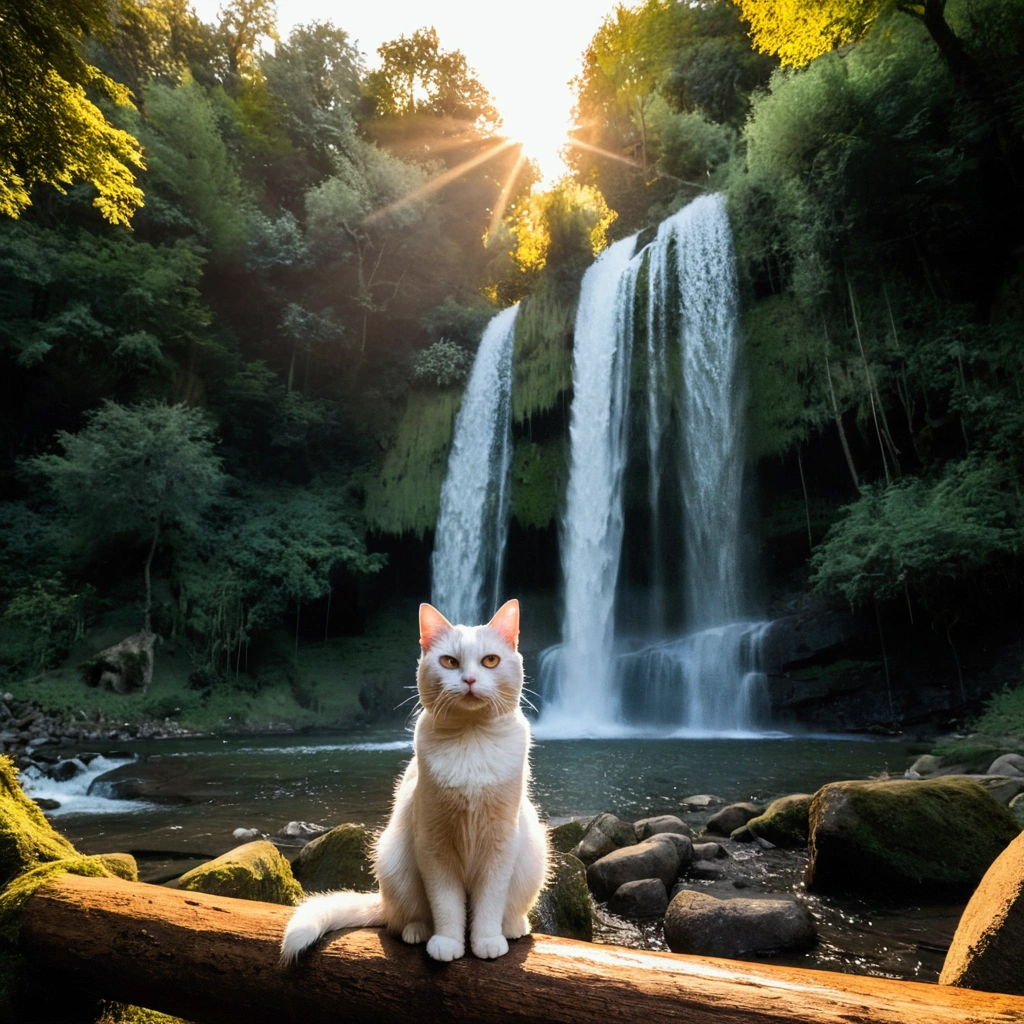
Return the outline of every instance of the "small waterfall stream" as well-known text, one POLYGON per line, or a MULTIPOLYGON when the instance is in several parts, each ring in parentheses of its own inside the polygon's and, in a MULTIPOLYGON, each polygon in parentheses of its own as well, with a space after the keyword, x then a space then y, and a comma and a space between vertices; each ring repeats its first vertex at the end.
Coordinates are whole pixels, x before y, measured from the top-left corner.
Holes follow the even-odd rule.
POLYGON ((505 309, 492 318, 484 331, 455 423, 453 440, 442 490, 431 565, 432 602, 451 622, 469 624, 487 621, 499 604, 511 505, 509 481, 512 454, 511 421, 512 354, 516 318, 519 305, 505 309))
POLYGON ((564 591, 563 643, 543 654, 539 675, 545 706, 536 731, 542 737, 615 735, 639 730, 703 735, 750 733, 763 721, 760 651, 764 623, 742 621, 746 584, 743 571, 744 386, 741 369, 734 253, 723 196, 703 196, 660 224, 655 241, 634 256, 635 238, 623 240, 606 251, 584 276, 576 324, 569 484, 562 536, 564 591), (648 633, 658 634, 665 624, 679 618, 671 604, 684 603, 685 635, 641 641, 615 635, 615 607, 624 525, 623 492, 637 279, 646 263, 648 287, 644 345, 647 398, 644 411, 650 516, 648 633), (682 550, 670 551, 662 528, 663 494, 671 483, 678 487, 682 509, 682 550), (681 564, 684 586, 678 595, 662 584, 663 568, 669 558, 681 564))

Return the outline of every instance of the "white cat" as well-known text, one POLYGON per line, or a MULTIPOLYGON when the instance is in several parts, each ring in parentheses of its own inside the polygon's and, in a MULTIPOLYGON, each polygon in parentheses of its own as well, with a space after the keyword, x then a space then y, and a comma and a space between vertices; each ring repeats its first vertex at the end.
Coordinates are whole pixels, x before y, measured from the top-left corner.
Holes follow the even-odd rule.
POLYGON ((522 658, 518 652, 519 604, 513 599, 504 604, 485 627, 453 626, 429 604, 420 605, 420 645, 417 681, 422 710, 415 727, 414 756, 397 787, 391 819, 376 843, 375 867, 380 893, 335 892, 311 897, 296 908, 282 941, 282 960, 289 963, 330 929, 382 925, 408 943, 425 943, 429 956, 446 962, 464 956, 468 897, 470 945, 476 957, 493 958, 508 952, 508 941, 531 931, 527 916, 545 883, 548 869, 547 833, 528 797, 530 728, 519 706, 523 680, 522 658))

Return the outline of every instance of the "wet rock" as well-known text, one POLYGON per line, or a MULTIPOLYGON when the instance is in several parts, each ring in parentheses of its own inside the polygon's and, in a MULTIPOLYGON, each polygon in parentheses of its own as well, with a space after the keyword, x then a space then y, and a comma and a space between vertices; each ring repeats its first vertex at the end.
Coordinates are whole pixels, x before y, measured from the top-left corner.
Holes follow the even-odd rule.
POLYGON ((721 806, 725 804, 724 799, 715 795, 707 794, 699 794, 686 797, 679 802, 682 808, 687 811, 698 811, 705 810, 713 806, 721 806))
POLYGON ((202 892, 215 895, 288 905, 296 905, 303 896, 302 888, 294 878, 288 862, 269 841, 261 840, 238 847, 213 860, 200 865, 181 876, 178 883, 178 889, 202 892))
POLYGON ((701 860, 712 860, 720 858, 726 858, 730 855, 721 845, 716 842, 701 842, 693 844, 693 855, 694 861, 701 860))
POLYGON ((150 803, 167 804, 184 804, 189 802, 188 798, 174 791, 172 787, 177 782, 171 774, 162 773, 151 776, 143 774, 140 770, 140 763, 135 762, 119 766, 99 776, 90 783, 87 794, 91 796, 99 796, 115 800, 142 800, 150 803))
POLYGON ((676 849, 679 857, 679 866, 676 873, 686 868, 694 858, 692 840, 687 836, 674 833, 656 833, 644 842, 653 843, 659 842, 670 844, 676 849))
POLYGON ((853 781, 828 784, 815 794, 810 809, 808 887, 820 891, 840 891, 920 888, 969 889, 977 885, 991 864, 1020 830, 1012 814, 974 781, 961 777, 941 777, 929 780, 853 781))
POLYGON ((727 868, 723 862, 711 860, 695 860, 687 870, 687 876, 692 879, 701 880, 723 880, 727 874, 727 868))
POLYGON ((362 824, 342 824, 315 838, 302 849, 292 864, 292 872, 307 893, 339 889, 370 891, 377 887, 372 865, 373 833, 362 824))
POLYGON ((119 694, 144 693, 152 681, 155 635, 144 631, 125 638, 119 643, 101 652, 79 667, 87 685, 103 687, 119 694))
POLYGON ((822 608, 782 617, 770 622, 761 640, 761 649, 766 668, 771 672, 778 672, 790 664, 800 662, 834 648, 846 642, 857 634, 857 624, 853 616, 845 612, 822 608))
POLYGON ((1000 776, 1024 776, 1024 755, 1013 753, 1006 753, 995 759, 985 774, 1000 776))
POLYGON ((746 826, 753 834, 770 842, 779 847, 801 847, 806 845, 808 840, 809 812, 812 799, 811 794, 792 794, 773 801, 762 814, 747 821, 746 826))
POLYGON ((665 939, 672 952, 699 955, 738 958, 753 954, 808 948, 817 941, 813 921, 805 906, 790 900, 735 898, 719 899, 706 893, 683 889, 674 897, 667 910, 665 920, 665 939))
POLYGON ((589 825, 581 841, 572 853, 585 864, 589 864, 620 848, 637 844, 633 825, 620 819, 608 812, 597 816, 589 825))
POLYGON ((240 827, 233 830, 232 835, 233 839, 240 842, 247 842, 261 838, 261 834, 259 830, 255 828, 248 828, 240 827))
POLYGON ((642 844, 618 849, 595 861, 587 869, 587 882, 598 899, 607 900, 619 887, 627 882, 643 879, 658 878, 667 889, 678 877, 680 860, 677 846, 671 842, 657 841, 653 839, 642 844))
POLYGON ((942 969, 939 983, 992 992, 1024 995, 1024 835, 1020 835, 1006 848, 989 869, 971 898, 962 916, 942 969))
POLYGON ((666 889, 662 881, 658 877, 627 882, 618 888, 608 901, 608 911, 622 917, 643 919, 663 916, 667 910, 668 900, 666 889))
POLYGON ((580 821, 570 821, 549 829, 550 845, 553 850, 563 853, 570 853, 582 840, 586 832, 586 827, 580 821))
POLYGON ((1024 791, 1024 776, 990 775, 974 775, 963 774, 944 776, 950 778, 959 778, 971 780, 977 783, 1002 804, 1007 805, 1016 796, 1024 791))
POLYGON ((59 809, 61 805, 59 801, 47 798, 37 798, 35 802, 41 810, 46 811, 59 809))
POLYGON ((746 824, 736 829, 730 834, 729 838, 733 841, 741 843, 751 843, 756 842, 758 838, 754 832, 746 824))
POLYGON ((48 774, 55 782, 65 782, 69 781, 78 775, 86 771, 86 766, 81 762, 76 759, 66 759, 57 762, 50 770, 48 774))
POLYGON ((705 826, 706 832, 723 836, 728 836, 737 829, 747 824, 749 820, 761 814, 763 809, 752 803, 744 802, 728 805, 710 817, 705 826))
POLYGON ((277 834, 282 837, 307 840, 317 836, 320 836, 329 831, 329 827, 323 825, 301 821, 290 821, 277 834))
POLYGON ((594 919, 594 906, 587 884, 586 868, 580 860, 570 854, 556 852, 552 854, 550 880, 528 917, 534 932, 575 939, 579 941, 591 941, 593 937, 594 919))
POLYGON ((643 819, 634 823, 634 830, 637 841, 642 841, 656 834, 673 833, 692 837, 692 828, 677 817, 672 815, 662 815, 643 819))

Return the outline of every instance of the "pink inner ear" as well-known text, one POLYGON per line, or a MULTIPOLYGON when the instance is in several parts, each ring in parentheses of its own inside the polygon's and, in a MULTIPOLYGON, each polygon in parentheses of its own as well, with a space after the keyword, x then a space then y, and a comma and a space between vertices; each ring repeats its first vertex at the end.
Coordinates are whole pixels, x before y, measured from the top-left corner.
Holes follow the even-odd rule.
POLYGON ((421 649, 425 651, 429 649, 440 634, 452 628, 451 624, 439 611, 429 604, 424 603, 420 605, 419 614, 420 641, 421 649))
POLYGON ((517 650, 519 632, 520 612, 518 600, 513 599, 508 601, 497 611, 488 625, 502 636, 513 650, 517 650))

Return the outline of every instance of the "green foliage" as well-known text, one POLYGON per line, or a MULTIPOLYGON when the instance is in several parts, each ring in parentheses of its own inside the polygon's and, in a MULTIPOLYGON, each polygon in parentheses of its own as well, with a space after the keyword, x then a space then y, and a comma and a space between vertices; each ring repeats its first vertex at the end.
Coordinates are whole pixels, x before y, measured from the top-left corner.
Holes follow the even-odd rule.
POLYGON ((448 451, 461 395, 454 391, 412 391, 409 396, 395 439, 388 449, 378 476, 370 484, 367 491, 366 514, 369 524, 375 529, 396 534, 411 532, 420 537, 436 523, 440 501, 440 492, 447 466, 448 451))
POLYGON ((471 358, 468 352, 456 342, 441 338, 415 357, 411 378, 414 385, 422 387, 435 387, 442 390, 462 385, 468 377, 471 367, 471 358))
POLYGON ((422 324, 432 340, 437 341, 446 338, 468 349, 474 349, 480 340, 486 326, 495 313, 495 308, 481 299, 464 304, 449 296, 439 305, 427 313, 422 319, 422 324))
POLYGON ((886 488, 866 486, 857 501, 846 509, 846 517, 832 528, 812 560, 814 586, 820 592, 843 597, 854 607, 895 598, 907 587, 937 616, 948 612, 949 585, 969 576, 998 569, 1000 561, 1017 553, 1021 542, 1020 500, 1004 467, 990 459, 952 463, 938 479, 907 478, 886 488))
POLYGON ((514 420, 521 422, 552 409, 572 388, 572 349, 575 318, 575 295, 563 297, 553 281, 545 275, 537 287, 523 302, 516 320, 514 341, 512 398, 514 420))
POLYGON ((562 507, 567 479, 566 451, 563 444, 557 440, 539 444, 520 438, 516 445, 511 471, 512 479, 512 514, 522 527, 544 528, 556 522, 562 507))
POLYGON ((3 610, 3 618, 17 625, 30 640, 35 670, 52 668, 67 655, 75 641, 80 638, 84 629, 86 610, 92 596, 91 588, 71 589, 60 575, 40 580, 15 592, 3 610))
MULTIPOLYGON (((1016 737, 1024 741, 1024 686, 1018 685, 1013 688, 1008 688, 994 695, 987 701, 983 713, 972 723, 971 731, 997 737, 1016 737)), ((992 752, 988 751, 988 759, 981 770, 985 771, 993 758, 992 752)))
POLYGON ((97 191, 92 203, 110 223, 127 225, 136 209, 142 205, 143 195, 134 180, 135 169, 144 166, 139 144, 131 135, 113 126, 86 93, 86 87, 119 105, 130 103, 128 90, 89 62, 82 54, 86 38, 110 34, 113 9, 102 0, 53 0, 49 2, 16 3, 5 0, 0 9, 0 51, 4 56, 4 72, 0 85, 0 136, 4 139, 0 160, 0 212, 16 219, 31 203, 30 190, 38 184, 51 185, 61 192, 77 181, 88 181, 97 191))

